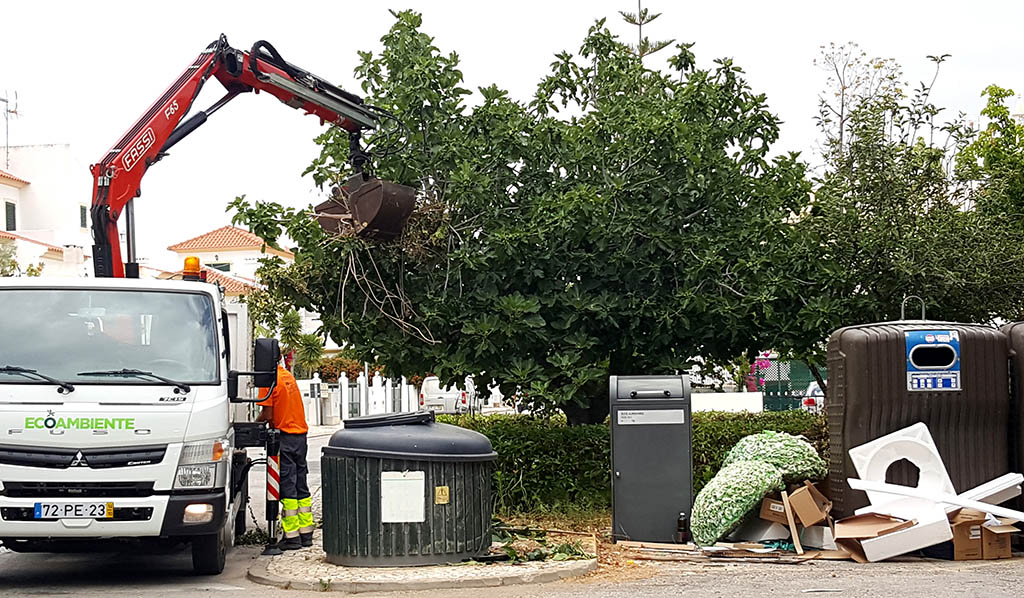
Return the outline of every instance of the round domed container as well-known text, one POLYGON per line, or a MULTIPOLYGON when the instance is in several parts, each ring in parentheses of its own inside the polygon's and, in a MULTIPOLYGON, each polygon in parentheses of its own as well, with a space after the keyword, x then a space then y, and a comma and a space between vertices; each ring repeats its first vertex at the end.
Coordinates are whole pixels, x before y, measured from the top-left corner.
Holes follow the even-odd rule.
POLYGON ((345 429, 336 432, 322 452, 323 543, 328 562, 339 565, 393 567, 461 562, 485 554, 491 544, 491 476, 496 454, 486 436, 460 427, 436 422, 432 412, 363 417, 345 421, 345 429))

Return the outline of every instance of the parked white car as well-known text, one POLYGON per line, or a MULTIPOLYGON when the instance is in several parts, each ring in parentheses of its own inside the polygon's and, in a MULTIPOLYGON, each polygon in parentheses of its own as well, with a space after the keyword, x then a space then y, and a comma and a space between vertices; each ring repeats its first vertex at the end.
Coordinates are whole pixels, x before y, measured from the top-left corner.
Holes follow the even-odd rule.
POLYGON ((807 388, 801 403, 801 408, 812 413, 823 413, 824 405, 825 398, 824 393, 817 382, 811 382, 807 388))
POLYGON ((419 396, 420 411, 433 411, 439 413, 457 414, 473 412, 480 413, 479 399, 472 377, 467 377, 465 381, 465 390, 461 390, 455 385, 442 389, 438 377, 431 376, 424 379, 419 396))

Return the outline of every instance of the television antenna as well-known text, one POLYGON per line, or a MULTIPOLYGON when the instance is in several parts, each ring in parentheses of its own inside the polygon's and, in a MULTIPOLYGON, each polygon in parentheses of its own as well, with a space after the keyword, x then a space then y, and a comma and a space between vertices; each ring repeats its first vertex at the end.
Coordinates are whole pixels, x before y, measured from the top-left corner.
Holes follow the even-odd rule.
POLYGON ((10 148, 9 139, 9 123, 11 116, 18 116, 18 95, 16 91, 13 94, 13 102, 11 99, 11 94, 7 91, 4 97, 0 97, 0 103, 4 103, 0 109, 3 113, 5 128, 5 170, 9 170, 10 166, 9 153, 10 148))

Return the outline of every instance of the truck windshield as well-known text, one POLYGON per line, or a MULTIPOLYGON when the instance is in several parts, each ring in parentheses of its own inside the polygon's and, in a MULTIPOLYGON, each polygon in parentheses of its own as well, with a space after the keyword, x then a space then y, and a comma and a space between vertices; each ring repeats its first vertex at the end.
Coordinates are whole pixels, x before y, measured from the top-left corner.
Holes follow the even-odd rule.
MULTIPOLYGON (((83 376, 78 373, 102 370, 137 369, 189 384, 218 384, 219 374, 215 312, 212 299, 203 293, 37 288, 0 290, 0 364, 10 363, 44 372, 55 378, 76 384, 164 385, 157 379, 147 380, 136 377, 109 377, 83 376)), ((25 384, 25 377, 0 373, 0 384, 25 384)))

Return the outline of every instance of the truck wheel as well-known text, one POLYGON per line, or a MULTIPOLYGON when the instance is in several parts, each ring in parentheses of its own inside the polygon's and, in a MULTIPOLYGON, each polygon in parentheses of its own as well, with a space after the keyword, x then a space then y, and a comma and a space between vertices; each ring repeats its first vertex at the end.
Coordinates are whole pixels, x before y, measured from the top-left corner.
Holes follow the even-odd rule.
POLYGON ((192 558, 194 571, 201 575, 216 575, 221 573, 225 566, 227 543, 225 539, 225 532, 230 529, 230 523, 225 522, 223 529, 218 533, 192 537, 192 558))
POLYGON ((238 505, 238 511, 234 521, 234 533, 236 544, 238 539, 245 534, 247 527, 247 508, 249 497, 249 489, 247 483, 243 483, 242 487, 236 498, 238 505))

